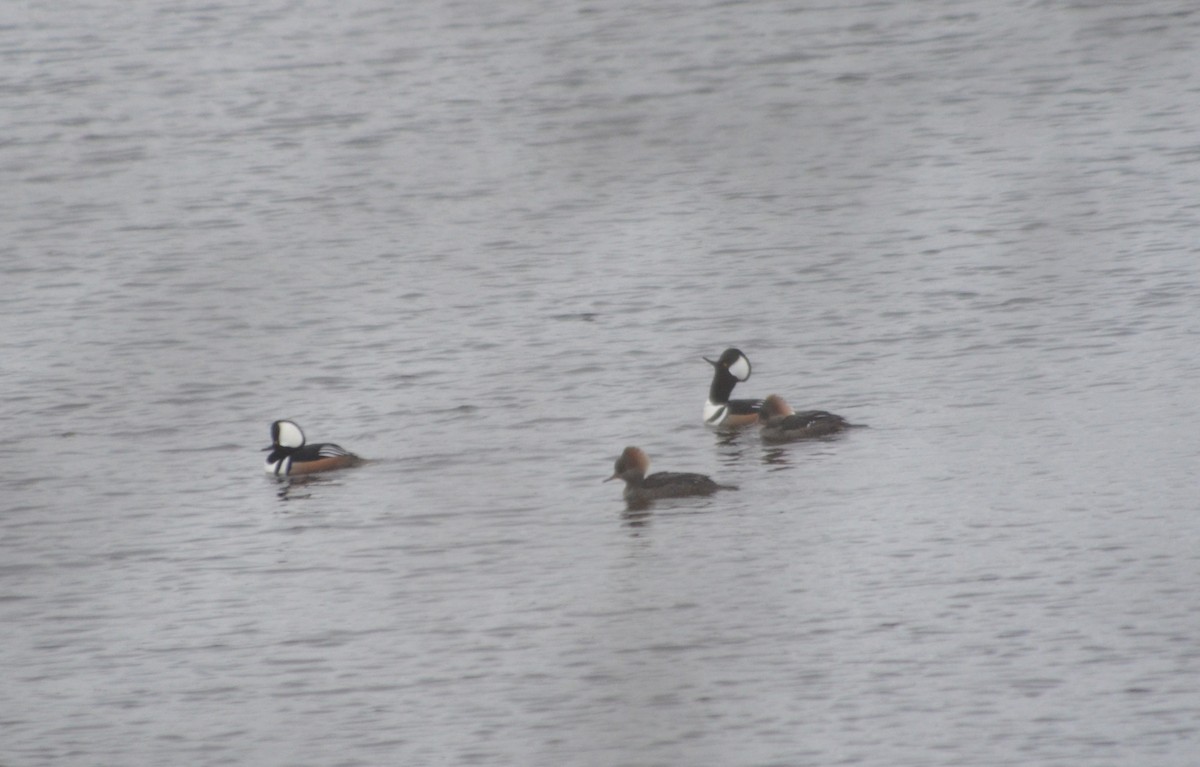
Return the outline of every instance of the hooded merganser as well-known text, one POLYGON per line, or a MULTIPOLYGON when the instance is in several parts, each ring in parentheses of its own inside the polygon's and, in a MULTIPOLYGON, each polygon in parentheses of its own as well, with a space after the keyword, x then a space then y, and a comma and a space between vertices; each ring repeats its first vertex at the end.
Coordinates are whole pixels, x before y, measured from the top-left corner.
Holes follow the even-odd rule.
POLYGON ((815 410, 795 412, 780 395, 771 394, 764 400, 758 414, 762 440, 769 442, 781 442, 826 436, 842 431, 856 425, 848 423, 842 416, 824 411, 815 410))
POLYGON ((646 475, 650 462, 646 453, 639 448, 630 446, 625 449, 615 463, 613 475, 604 481, 620 478, 625 481, 624 499, 633 502, 643 502, 656 499, 692 496, 707 496, 721 489, 737 489, 733 486, 721 485, 704 475, 696 473, 662 472, 646 475))
POLYGON ((725 350, 717 361, 704 358, 715 370, 708 397, 703 410, 705 424, 716 426, 743 426, 756 422, 762 400, 731 400, 730 396, 736 384, 747 380, 752 372, 749 360, 739 349, 730 348, 725 350))
POLYGON ((362 459, 333 443, 305 444, 305 436, 297 424, 288 420, 277 420, 271 425, 272 445, 263 449, 272 451, 266 459, 265 471, 277 477, 307 474, 349 467, 361 463, 362 459))

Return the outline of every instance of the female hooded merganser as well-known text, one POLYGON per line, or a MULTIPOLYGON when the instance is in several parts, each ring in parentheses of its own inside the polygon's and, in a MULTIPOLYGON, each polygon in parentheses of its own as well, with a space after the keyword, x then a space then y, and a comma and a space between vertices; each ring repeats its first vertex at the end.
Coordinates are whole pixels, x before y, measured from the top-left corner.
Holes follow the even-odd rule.
POLYGON ((755 422, 762 400, 731 400, 730 396, 736 384, 747 380, 752 372, 749 360, 739 349, 730 348, 725 350, 717 361, 704 358, 715 370, 708 397, 704 407, 704 420, 706 424, 716 426, 744 426, 755 422))
POLYGON ((772 394, 764 400, 758 414, 762 439, 767 442, 782 442, 830 435, 854 426, 838 415, 818 410, 795 412, 781 396, 772 394))
POLYGON ((721 489, 737 489, 733 486, 721 485, 704 475, 695 473, 662 472, 646 475, 650 462, 646 453, 640 448, 629 446, 615 462, 613 475, 604 481, 620 478, 625 481, 624 499, 633 502, 643 502, 656 499, 692 496, 707 496, 721 489))
POLYGON ((272 451, 266 459, 265 468, 266 472, 278 477, 306 474, 349 467, 361 463, 362 459, 333 443, 305 444, 305 436, 297 424, 288 420, 278 420, 271 425, 272 445, 263 449, 272 451))

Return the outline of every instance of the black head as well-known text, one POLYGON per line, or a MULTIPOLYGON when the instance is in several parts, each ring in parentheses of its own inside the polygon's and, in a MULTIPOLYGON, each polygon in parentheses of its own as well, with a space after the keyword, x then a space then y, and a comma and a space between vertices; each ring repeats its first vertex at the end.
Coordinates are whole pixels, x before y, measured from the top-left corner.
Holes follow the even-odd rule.
POLYGON ((751 374, 751 364, 747 357, 737 348, 727 348, 716 362, 707 358, 703 358, 717 370, 718 374, 725 372, 738 382, 747 381, 751 374))
POLYGON ((278 448, 295 449, 301 447, 305 444, 305 437, 299 426, 290 420, 276 420, 271 426, 272 445, 266 449, 278 448))

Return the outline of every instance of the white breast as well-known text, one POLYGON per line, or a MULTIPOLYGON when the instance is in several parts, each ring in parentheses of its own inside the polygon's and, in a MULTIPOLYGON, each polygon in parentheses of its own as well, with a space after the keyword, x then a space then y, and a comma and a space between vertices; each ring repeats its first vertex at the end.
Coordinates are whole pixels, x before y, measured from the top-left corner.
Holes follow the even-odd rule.
POLYGON ((723 404, 719 405, 715 404, 710 401, 706 401, 704 408, 704 420, 706 423, 713 424, 719 423, 724 420, 727 410, 727 405, 723 404))

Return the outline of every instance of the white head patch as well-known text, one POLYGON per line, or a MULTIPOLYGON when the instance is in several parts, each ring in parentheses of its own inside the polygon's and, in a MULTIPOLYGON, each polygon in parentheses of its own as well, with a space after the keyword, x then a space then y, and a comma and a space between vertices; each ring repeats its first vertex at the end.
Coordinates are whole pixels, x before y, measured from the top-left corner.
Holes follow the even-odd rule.
POLYGON ((305 445, 305 437, 299 426, 290 421, 283 420, 278 422, 278 444, 283 447, 292 448, 297 448, 305 445))
POLYGON ((739 356, 728 368, 729 371, 738 381, 743 382, 747 380, 751 373, 751 367, 748 359, 744 356, 739 356))

